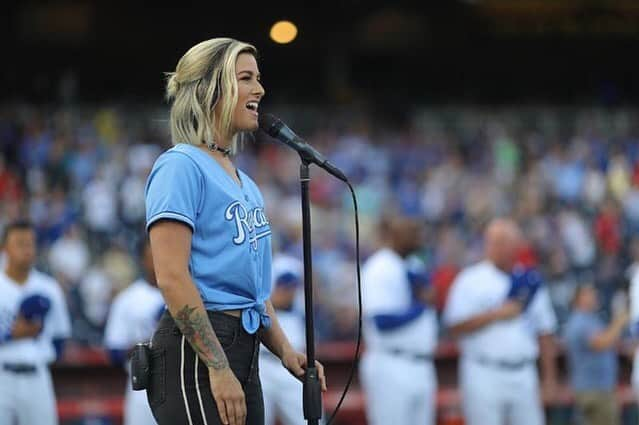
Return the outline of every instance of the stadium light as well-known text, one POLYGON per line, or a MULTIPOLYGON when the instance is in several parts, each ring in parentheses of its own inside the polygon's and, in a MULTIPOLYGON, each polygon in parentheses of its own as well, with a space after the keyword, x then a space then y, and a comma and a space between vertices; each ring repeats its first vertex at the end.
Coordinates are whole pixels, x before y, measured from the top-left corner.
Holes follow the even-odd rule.
POLYGON ((296 37, 298 32, 297 28, 293 22, 283 20, 277 22, 271 27, 270 32, 270 38, 275 42, 279 44, 287 44, 293 41, 296 37))

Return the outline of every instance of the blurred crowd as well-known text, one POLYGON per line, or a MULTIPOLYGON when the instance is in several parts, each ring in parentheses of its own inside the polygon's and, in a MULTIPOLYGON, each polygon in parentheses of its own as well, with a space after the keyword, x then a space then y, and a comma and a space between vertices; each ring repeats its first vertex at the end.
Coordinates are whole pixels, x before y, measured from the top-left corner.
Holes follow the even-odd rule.
MULTIPOLYGON (((362 110, 335 110, 303 107, 278 110, 288 123, 349 176, 357 194, 360 218, 362 261, 376 248, 376 223, 380 216, 397 211, 423 218, 428 240, 420 253, 428 267, 432 284, 438 289, 437 308, 442 307, 448 287, 461 267, 481 258, 481 232, 488 219, 509 213, 523 226, 529 243, 521 259, 542 268, 560 324, 566 320, 576 285, 590 282, 598 289, 606 312, 639 263, 639 112, 634 110, 572 109, 536 107, 507 109, 467 108, 419 109, 401 120, 362 110)), ((30 218, 36 226, 39 250, 38 268, 55 276, 64 288, 73 318, 73 338, 83 344, 100 345, 111 299, 139 275, 136 246, 145 235, 144 183, 156 157, 170 145, 166 109, 122 105, 110 107, 38 107, 14 104, 0 106, 0 225, 17 218, 30 218)), ((317 337, 321 340, 351 339, 356 331, 356 285, 353 204, 345 185, 314 168, 311 187, 317 337)), ((235 163, 255 179, 264 194, 276 250, 301 257, 301 225, 298 157, 291 151, 272 143, 262 143, 265 135, 247 136, 235 163)))

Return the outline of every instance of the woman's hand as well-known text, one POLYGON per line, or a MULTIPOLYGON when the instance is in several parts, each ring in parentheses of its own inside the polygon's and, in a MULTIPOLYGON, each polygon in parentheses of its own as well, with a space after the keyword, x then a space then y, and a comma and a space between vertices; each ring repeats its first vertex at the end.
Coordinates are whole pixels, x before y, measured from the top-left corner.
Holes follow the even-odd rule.
MULTIPOLYGON (((290 350, 283 353, 281 357, 281 361, 284 367, 292 374, 299 379, 303 380, 307 363, 307 358, 305 354, 292 350, 290 350)), ((323 365, 319 362, 315 360, 315 365, 318 371, 318 375, 321 385, 322 392, 327 391, 327 388, 323 365)))
POLYGON ((209 378, 211 390, 218 409, 219 414, 223 424, 228 425, 245 425, 247 413, 245 395, 241 385, 229 366, 222 369, 209 368, 209 378))

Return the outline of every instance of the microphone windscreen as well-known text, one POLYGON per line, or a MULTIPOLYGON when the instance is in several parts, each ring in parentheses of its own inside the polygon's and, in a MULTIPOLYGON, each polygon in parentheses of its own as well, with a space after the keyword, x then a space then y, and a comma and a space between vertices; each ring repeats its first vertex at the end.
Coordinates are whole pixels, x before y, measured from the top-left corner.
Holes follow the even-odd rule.
POLYGON ((264 131, 272 137, 276 137, 280 126, 278 125, 281 121, 277 118, 271 114, 265 113, 260 113, 258 119, 259 124, 259 128, 264 131))

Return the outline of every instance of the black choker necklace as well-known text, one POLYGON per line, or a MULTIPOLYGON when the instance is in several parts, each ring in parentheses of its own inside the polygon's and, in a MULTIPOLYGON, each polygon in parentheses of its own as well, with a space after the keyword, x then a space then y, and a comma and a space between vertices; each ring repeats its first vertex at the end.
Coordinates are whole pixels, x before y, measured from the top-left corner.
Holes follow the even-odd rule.
POLYGON ((225 148, 223 148, 219 146, 215 143, 211 142, 206 144, 209 150, 213 151, 217 151, 221 152, 224 156, 229 156, 231 152, 231 149, 225 148))

